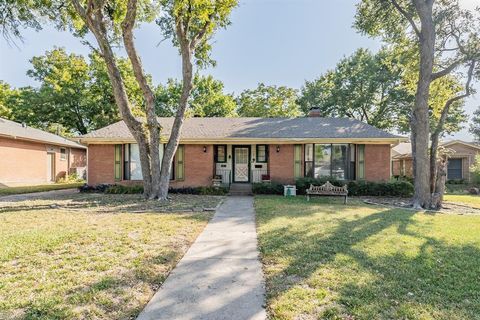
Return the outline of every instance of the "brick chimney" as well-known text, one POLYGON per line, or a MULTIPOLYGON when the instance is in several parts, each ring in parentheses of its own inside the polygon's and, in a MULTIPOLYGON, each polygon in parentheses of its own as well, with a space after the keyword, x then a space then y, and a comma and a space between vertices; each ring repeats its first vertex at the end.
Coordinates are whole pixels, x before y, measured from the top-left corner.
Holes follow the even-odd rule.
POLYGON ((308 114, 308 117, 321 117, 321 115, 320 108, 318 107, 311 107, 308 114))

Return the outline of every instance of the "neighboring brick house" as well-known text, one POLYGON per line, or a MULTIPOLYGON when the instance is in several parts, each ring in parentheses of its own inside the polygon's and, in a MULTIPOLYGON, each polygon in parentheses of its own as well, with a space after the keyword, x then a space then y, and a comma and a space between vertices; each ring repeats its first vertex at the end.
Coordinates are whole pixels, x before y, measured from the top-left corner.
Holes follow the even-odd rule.
POLYGON ((86 170, 86 147, 82 145, 59 136, 12 121, 0 118, 0 187, 8 186, 23 185, 41 184, 55 181, 69 173, 78 171, 80 174, 86 170))
MULTIPOLYGON (((360 121, 343 118, 304 117, 306 118, 189 118, 185 120, 182 131, 180 145, 175 157, 171 174, 171 187, 181 187, 210 186, 215 176, 222 179, 224 184, 258 182, 268 178, 272 181, 282 183, 293 183, 296 178, 307 176, 334 176, 340 179, 361 179, 378 181, 391 179, 390 152, 392 145, 397 144, 405 139, 377 129, 360 121)), ((89 145, 87 184, 114 183, 126 184, 142 180, 139 159, 138 147, 123 121, 121 121, 83 136, 79 137, 79 141, 89 145)), ((161 143, 166 143, 174 118, 158 118, 163 129, 161 143)))
MULTIPOLYGON (((470 167, 475 161, 475 157, 480 151, 480 145, 475 144, 458 140, 452 140, 454 141, 442 142, 441 141, 440 146, 450 149, 454 152, 448 162, 447 179, 450 180, 464 180, 469 181, 471 180, 470 167)), ((413 177, 413 162, 411 152, 411 143, 400 143, 400 144, 392 148, 392 174, 395 176, 404 176, 413 177)))

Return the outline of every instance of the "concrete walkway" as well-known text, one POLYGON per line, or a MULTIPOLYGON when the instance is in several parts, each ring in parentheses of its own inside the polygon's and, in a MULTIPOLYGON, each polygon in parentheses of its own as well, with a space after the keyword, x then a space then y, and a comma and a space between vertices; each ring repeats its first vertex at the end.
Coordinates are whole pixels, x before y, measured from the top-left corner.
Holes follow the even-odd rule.
POLYGON ((219 208, 213 218, 169 276, 162 286, 139 316, 138 320, 166 319, 171 320, 197 319, 208 320, 218 319, 243 320, 250 319, 261 320, 266 319, 266 313, 263 307, 265 295, 264 282, 261 265, 258 259, 257 241, 253 203, 253 197, 228 197, 219 208))

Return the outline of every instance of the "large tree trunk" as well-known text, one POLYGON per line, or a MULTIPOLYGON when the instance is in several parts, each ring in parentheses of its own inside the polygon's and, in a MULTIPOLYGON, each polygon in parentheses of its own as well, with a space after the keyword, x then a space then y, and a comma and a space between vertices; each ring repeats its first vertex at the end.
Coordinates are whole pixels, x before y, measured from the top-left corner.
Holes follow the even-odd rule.
POLYGON ((123 38, 126 51, 131 62, 136 80, 142 91, 145 102, 146 115, 147 119, 147 126, 149 134, 149 153, 146 155, 150 157, 151 179, 152 186, 150 194, 144 194, 150 199, 159 198, 159 193, 161 181, 160 157, 159 153, 160 145, 160 128, 155 111, 155 97, 149 85, 142 66, 140 58, 137 53, 133 39, 133 31, 137 10, 137 0, 129 0, 127 7, 127 14, 122 24, 123 38))
POLYGON ((421 29, 419 37, 420 55, 419 76, 415 98, 415 104, 413 109, 411 121, 412 141, 412 149, 414 176, 414 185, 415 189, 413 201, 413 206, 417 209, 429 207, 431 199, 430 186, 430 176, 428 152, 429 132, 429 107, 428 103, 431 78, 433 70, 435 35, 435 30, 432 15, 433 0, 415 0, 415 5, 421 21, 421 29))
POLYGON ((443 201, 443 197, 445 190, 445 186, 447 173, 448 159, 448 155, 444 153, 438 160, 436 164, 437 169, 436 170, 437 174, 436 176, 437 178, 435 182, 434 190, 436 190, 432 193, 432 197, 431 208, 438 210, 442 208, 443 201))
POLYGON ((171 134, 165 149, 162 162, 162 167, 160 180, 159 199, 166 199, 168 194, 168 188, 169 184, 171 163, 179 144, 181 129, 183 125, 186 110, 188 106, 188 101, 193 85, 193 70, 192 59, 194 52, 194 48, 184 35, 184 31, 181 23, 177 23, 176 32, 180 42, 182 61, 182 93, 180 98, 179 105, 174 122, 172 127, 171 134))
POLYGON ((150 149, 147 142, 147 136, 141 122, 136 119, 131 112, 130 105, 125 86, 119 69, 116 63, 113 51, 107 37, 107 32, 102 11, 102 8, 95 8, 95 4, 89 0, 86 9, 82 7, 78 0, 72 0, 73 4, 78 14, 79 14, 95 37, 107 67, 107 73, 112 86, 114 98, 123 120, 139 146, 139 152, 144 188, 144 193, 145 197, 150 197, 152 190, 152 181, 150 163, 150 149))

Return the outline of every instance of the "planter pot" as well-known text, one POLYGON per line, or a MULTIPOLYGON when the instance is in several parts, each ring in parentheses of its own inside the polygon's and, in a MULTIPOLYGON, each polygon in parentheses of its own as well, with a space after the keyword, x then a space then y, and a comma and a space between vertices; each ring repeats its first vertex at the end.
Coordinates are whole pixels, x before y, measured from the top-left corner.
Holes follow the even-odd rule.
POLYGON ((212 186, 215 187, 221 187, 222 185, 222 179, 212 179, 212 186))

